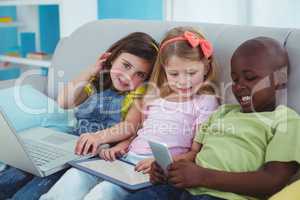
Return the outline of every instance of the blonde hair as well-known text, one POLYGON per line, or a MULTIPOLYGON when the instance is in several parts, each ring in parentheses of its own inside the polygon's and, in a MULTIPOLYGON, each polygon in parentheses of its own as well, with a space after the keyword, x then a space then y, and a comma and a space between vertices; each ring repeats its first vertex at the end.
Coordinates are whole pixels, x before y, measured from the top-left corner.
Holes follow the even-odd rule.
MULTIPOLYGON (((210 94, 215 95, 218 91, 215 90, 218 89, 217 82, 217 65, 213 55, 208 58, 205 57, 202 51, 199 51, 199 47, 193 48, 189 45, 187 41, 181 41, 175 41, 167 45, 162 49, 160 48, 153 70, 152 74, 149 81, 148 86, 147 94, 144 96, 147 100, 159 97, 163 98, 171 94, 171 88, 168 86, 166 74, 163 66, 168 63, 168 61, 172 56, 176 56, 182 58, 193 61, 202 61, 205 65, 207 71, 204 83, 197 92, 197 94, 210 94), (159 91, 156 91, 158 87, 159 91), (156 93, 159 92, 159 94, 156 93)), ((200 32, 195 29, 191 27, 176 27, 167 32, 166 36, 164 38, 160 43, 160 47, 168 40, 183 35, 186 30, 192 32, 202 39, 206 39, 200 32)))

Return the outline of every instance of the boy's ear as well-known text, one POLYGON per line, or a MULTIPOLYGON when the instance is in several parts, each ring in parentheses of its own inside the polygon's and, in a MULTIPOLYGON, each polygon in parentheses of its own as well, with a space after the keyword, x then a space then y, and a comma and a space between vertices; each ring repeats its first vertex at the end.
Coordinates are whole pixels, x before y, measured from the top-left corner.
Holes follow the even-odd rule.
POLYGON ((282 67, 282 68, 274 72, 273 77, 274 77, 274 81, 275 89, 278 90, 287 88, 287 80, 288 82, 287 73, 287 67, 282 67))

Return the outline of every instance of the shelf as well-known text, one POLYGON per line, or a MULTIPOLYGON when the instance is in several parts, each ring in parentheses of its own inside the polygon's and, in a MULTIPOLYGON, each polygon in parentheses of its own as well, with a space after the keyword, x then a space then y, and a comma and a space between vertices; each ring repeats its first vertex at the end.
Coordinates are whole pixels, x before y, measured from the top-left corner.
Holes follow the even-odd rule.
POLYGON ((49 68, 51 67, 51 60, 37 60, 25 58, 23 58, 8 56, 0 55, 0 61, 5 62, 15 63, 18 64, 30 66, 42 67, 49 68))
POLYGON ((0 0, 0 6, 9 6, 26 5, 49 5, 58 4, 62 1, 60 0, 0 0))
POLYGON ((19 27, 23 25, 19 22, 12 22, 8 23, 0 23, 0 28, 4 28, 19 27))

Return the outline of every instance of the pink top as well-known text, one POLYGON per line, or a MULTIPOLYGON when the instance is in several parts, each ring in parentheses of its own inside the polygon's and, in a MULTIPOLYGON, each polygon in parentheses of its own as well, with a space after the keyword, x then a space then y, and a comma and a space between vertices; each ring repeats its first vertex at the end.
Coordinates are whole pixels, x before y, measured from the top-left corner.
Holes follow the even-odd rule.
POLYGON ((149 140, 153 140, 167 144, 172 155, 182 154, 190 150, 194 136, 195 127, 207 120, 214 110, 215 111, 219 104, 215 96, 211 95, 203 95, 195 97, 191 100, 183 102, 173 102, 165 100, 161 98, 155 100, 147 105, 147 112, 143 123, 143 127, 137 132, 137 137, 132 142, 129 150, 135 153, 144 155, 152 153, 147 141, 149 140))

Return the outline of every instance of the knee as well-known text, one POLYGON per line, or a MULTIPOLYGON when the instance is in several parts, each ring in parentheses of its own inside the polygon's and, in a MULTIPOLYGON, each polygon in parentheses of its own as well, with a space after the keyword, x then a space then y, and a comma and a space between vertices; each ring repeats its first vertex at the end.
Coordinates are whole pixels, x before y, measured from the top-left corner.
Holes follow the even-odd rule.
POLYGON ((126 190, 119 186, 109 182, 105 181, 103 181, 92 189, 86 196, 84 199, 85 200, 109 200, 124 199, 124 198, 128 193, 126 190))
POLYGON ((70 169, 63 175, 64 179, 70 179, 74 180, 74 181, 82 178, 89 175, 89 174, 86 173, 75 168, 72 168, 70 169))

